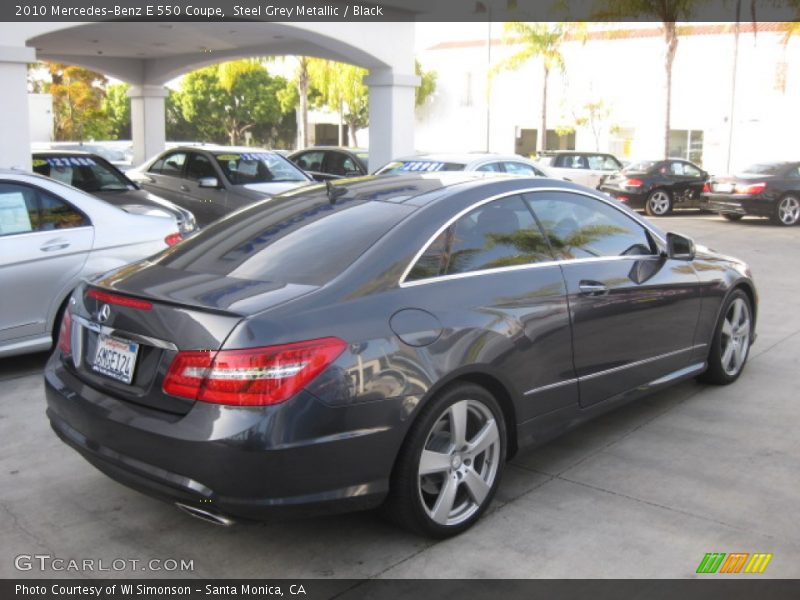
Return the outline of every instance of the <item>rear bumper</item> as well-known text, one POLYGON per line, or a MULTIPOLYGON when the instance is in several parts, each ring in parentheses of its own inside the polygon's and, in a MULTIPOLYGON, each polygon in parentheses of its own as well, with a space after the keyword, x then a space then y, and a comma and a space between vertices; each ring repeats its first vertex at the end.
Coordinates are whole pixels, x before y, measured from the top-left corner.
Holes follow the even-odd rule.
POLYGON ((713 194, 704 194, 701 207, 706 210, 723 214, 728 214, 749 215, 767 217, 771 216, 773 212, 773 204, 770 200, 758 197, 730 194, 721 195, 713 194))
POLYGON ((388 491, 389 476, 405 430, 400 399, 340 408, 330 408, 309 394, 302 393, 286 403, 271 407, 234 407, 197 403, 186 416, 172 415, 110 397, 82 383, 53 356, 44 372, 48 417, 56 434, 102 472, 127 486, 155 497, 243 519, 261 519, 277 515, 305 515, 367 509, 380 505, 388 491))
POLYGON ((633 192, 624 191, 616 188, 605 187, 601 186, 600 190, 606 193, 612 197, 626 204, 632 208, 644 208, 646 202, 647 194, 635 191, 633 192))

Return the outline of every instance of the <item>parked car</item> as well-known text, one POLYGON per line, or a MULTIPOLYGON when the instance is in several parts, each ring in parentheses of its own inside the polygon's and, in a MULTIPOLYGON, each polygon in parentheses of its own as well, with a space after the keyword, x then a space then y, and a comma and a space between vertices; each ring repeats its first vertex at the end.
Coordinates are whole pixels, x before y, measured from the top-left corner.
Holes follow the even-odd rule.
POLYGON ((707 172, 691 162, 679 159, 645 160, 634 162, 618 173, 609 176, 598 188, 635 209, 644 209, 649 216, 663 216, 668 214, 675 208, 699 208, 701 203, 703 187, 709 177, 707 172))
POLYGON ((375 174, 381 174, 415 172, 464 171, 503 173, 526 176, 551 177, 549 171, 534 162, 517 155, 504 155, 489 153, 427 153, 404 158, 396 159, 376 170, 375 174))
POLYGON ((288 158, 318 181, 323 181, 348 177, 356 177, 368 174, 368 153, 366 149, 320 146, 309 148, 292 153, 288 158))
POLYGON ((36 174, 0 169, 0 298, 0 357, 46 350, 51 347, 66 300, 79 281, 143 258, 167 247, 180 239, 174 219, 162 213, 157 216, 132 214, 75 188, 36 174))
POLYGON ((190 211, 155 195, 143 190, 105 159, 97 155, 86 152, 52 151, 35 152, 32 157, 33 169, 38 174, 52 178, 85 191, 130 213, 143 214, 167 214, 174 218, 181 233, 186 237, 197 228, 195 217, 190 211))
POLYGON ((251 203, 312 182, 312 178, 298 168, 290 161, 276 153, 256 148, 209 146, 183 146, 165 151, 135 169, 128 171, 127 175, 145 189, 191 211, 195 216, 199 225, 204 226, 225 215, 251 203))
POLYGON ((387 501, 386 511, 399 523, 429 536, 455 535, 472 525, 490 505, 508 459, 522 446, 542 442, 617 405, 699 374, 718 385, 735 381, 742 371, 755 333, 756 295, 746 264, 698 246, 683 236, 662 232, 616 201, 577 185, 553 179, 481 176, 475 173, 423 173, 369 177, 295 190, 245 209, 206 228, 169 251, 80 287, 64 320, 63 335, 44 372, 49 417, 55 433, 97 467, 122 483, 172 502, 193 515, 224 525, 236 517, 259 518, 276 511, 365 509, 387 501))
POLYGON ((33 151, 45 150, 86 152, 101 156, 121 171, 125 171, 131 168, 132 152, 132 148, 128 148, 127 145, 117 144, 109 142, 105 143, 95 142, 52 142, 41 147, 40 143, 33 147, 33 151))
POLYGON ((623 168, 622 163, 614 156, 608 153, 568 151, 548 151, 540 154, 536 162, 545 167, 555 176, 593 188, 598 188, 607 176, 623 168))
POLYGON ((800 162, 774 161, 751 165, 738 175, 732 176, 713 177, 705 188, 703 194, 705 201, 704 208, 718 213, 729 220, 736 221, 747 215, 770 218, 775 225, 792 226, 800 223, 800 162))

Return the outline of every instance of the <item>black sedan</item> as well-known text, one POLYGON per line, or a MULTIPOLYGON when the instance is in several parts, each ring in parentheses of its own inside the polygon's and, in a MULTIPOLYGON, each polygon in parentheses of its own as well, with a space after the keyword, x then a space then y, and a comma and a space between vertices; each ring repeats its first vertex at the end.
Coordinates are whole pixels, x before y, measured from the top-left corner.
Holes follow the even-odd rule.
POLYGON ((349 177, 356 177, 368 174, 368 151, 364 149, 327 146, 317 146, 298 151, 291 154, 287 157, 316 180, 321 182, 349 177))
POLYGON ((101 471, 134 488, 175 503, 189 513, 220 524, 236 518, 261 518, 273 511, 364 509, 386 502, 386 512, 404 526, 441 538, 466 530, 486 510, 498 486, 507 459, 523 446, 540 443, 616 406, 695 375, 717 384, 731 383, 740 376, 755 334, 756 292, 745 263, 696 246, 684 236, 662 233, 624 206, 578 184, 540 178, 489 177, 471 173, 430 173, 379 176, 296 190, 236 212, 163 253, 78 288, 66 312, 59 343, 45 370, 47 413, 55 432, 101 471))
POLYGON ((167 213, 174 217, 179 230, 184 236, 196 231, 197 226, 196 219, 192 212, 158 196, 143 190, 108 161, 100 156, 88 152, 55 150, 35 152, 32 156, 32 163, 34 172, 60 181, 73 186, 131 213, 144 214, 167 213))
POLYGON ((698 208, 702 199, 703 186, 708 179, 708 174, 695 164, 679 159, 635 161, 620 172, 610 176, 598 188, 633 208, 644 209, 649 216, 663 216, 668 214, 675 208, 698 208))
POLYGON ((705 208, 718 213, 729 220, 736 221, 747 215, 770 218, 774 224, 785 226, 793 226, 800 222, 800 162, 791 162, 777 161, 754 164, 745 169, 738 175, 711 178, 704 190, 705 208))

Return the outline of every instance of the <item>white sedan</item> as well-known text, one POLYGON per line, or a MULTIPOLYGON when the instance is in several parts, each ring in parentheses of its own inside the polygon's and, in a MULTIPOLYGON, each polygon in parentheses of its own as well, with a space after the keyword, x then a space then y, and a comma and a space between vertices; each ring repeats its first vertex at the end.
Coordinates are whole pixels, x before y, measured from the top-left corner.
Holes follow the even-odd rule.
POLYGON ((12 170, 0 170, 0 357, 46 350, 51 347, 59 326, 58 319, 72 291, 79 281, 152 255, 181 239, 174 217, 132 214, 75 188, 36 174, 12 170))

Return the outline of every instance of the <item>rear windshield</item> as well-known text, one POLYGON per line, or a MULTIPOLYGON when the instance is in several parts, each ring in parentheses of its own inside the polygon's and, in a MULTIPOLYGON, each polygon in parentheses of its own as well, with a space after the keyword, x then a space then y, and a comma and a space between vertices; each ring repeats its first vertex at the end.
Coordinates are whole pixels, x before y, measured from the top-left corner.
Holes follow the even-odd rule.
POLYGON ((34 156, 32 162, 34 172, 52 178, 90 193, 102 191, 120 191, 137 189, 134 184, 130 181, 115 168, 101 159, 88 156, 64 155, 48 155, 34 156))
POLYGON ((625 167, 624 170, 626 172, 638 172, 642 173, 647 172, 656 165, 658 161, 651 161, 646 160, 634 162, 625 167))
POLYGON ((323 192, 299 198, 290 193, 251 206, 214 223, 186 241, 163 253, 156 261, 161 265, 190 272, 211 273, 239 279, 313 285, 324 285, 345 270, 365 251, 404 217, 414 208, 387 202, 340 199, 332 206, 323 192))
POLYGON ((412 172, 428 172, 451 171, 463 171, 465 168, 465 164, 430 160, 410 160, 408 161, 397 161, 389 163, 380 169, 377 174, 399 173, 412 172))
POLYGON ((763 163, 751 165, 740 171, 743 173, 749 174, 770 175, 776 175, 781 173, 790 164, 785 162, 779 162, 777 163, 763 163))
POLYGON ((234 185, 241 185, 274 182, 285 182, 308 181, 307 177, 292 163, 285 158, 275 153, 269 152, 254 152, 240 153, 233 152, 214 155, 226 178, 234 185))

